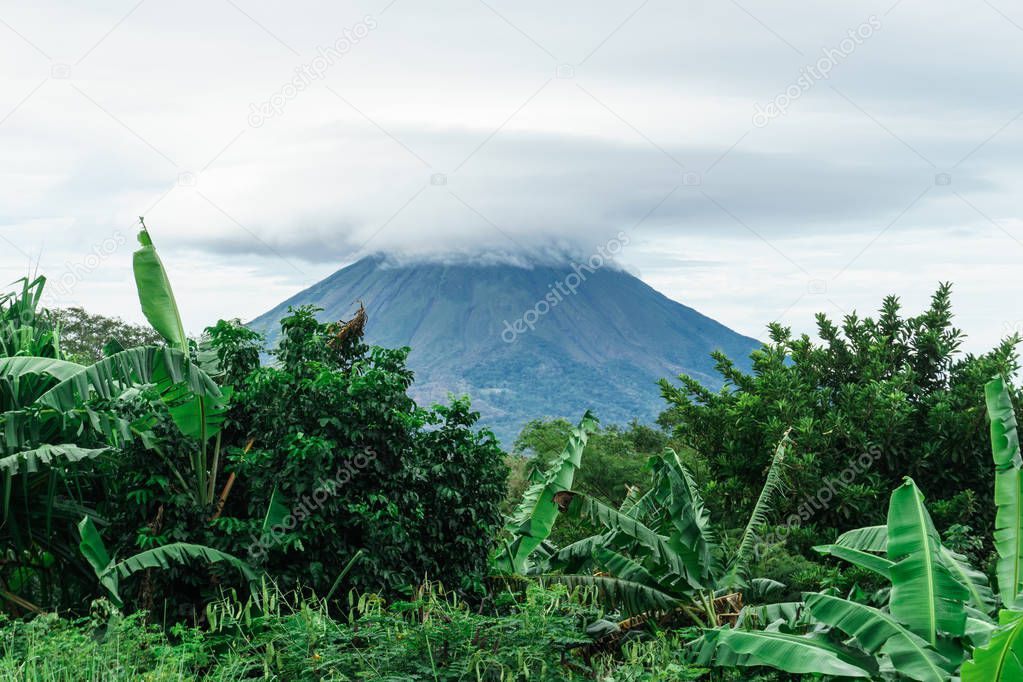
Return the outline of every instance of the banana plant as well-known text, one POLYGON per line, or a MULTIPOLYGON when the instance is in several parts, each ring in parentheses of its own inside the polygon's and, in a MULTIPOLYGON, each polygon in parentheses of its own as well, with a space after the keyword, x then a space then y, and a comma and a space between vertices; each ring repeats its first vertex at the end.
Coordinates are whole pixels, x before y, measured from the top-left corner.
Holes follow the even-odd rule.
POLYGON ((80 550, 92 567, 100 584, 105 588, 112 602, 121 609, 124 605, 119 589, 120 581, 140 571, 159 568, 164 569, 173 564, 183 564, 198 562, 208 565, 223 563, 236 569, 251 585, 258 579, 257 573, 245 562, 231 555, 209 547, 187 543, 172 543, 144 551, 119 561, 111 558, 99 532, 91 518, 85 516, 78 525, 81 540, 80 550))
POLYGON ((766 666, 792 673, 812 673, 865 678, 906 679, 934 682, 960 679, 964 682, 1002 682, 1023 680, 1023 612, 1020 608, 1023 567, 1023 496, 1023 469, 1014 410, 1005 382, 998 377, 985 386, 995 473, 997 595, 983 573, 970 566, 966 558, 943 546, 915 482, 909 478, 891 494, 887 524, 850 531, 816 550, 873 572, 891 582, 887 600, 879 607, 825 593, 804 595, 803 602, 775 612, 765 628, 745 627, 764 622, 762 618, 740 617, 736 626, 708 630, 698 643, 700 663, 733 666, 766 666), (997 622, 992 616, 1000 603, 1002 607, 997 622))
POLYGON ((774 500, 783 487, 783 468, 790 443, 787 433, 775 450, 762 492, 734 552, 726 555, 694 478, 672 449, 650 460, 652 479, 648 493, 616 510, 585 494, 564 491, 554 497, 562 514, 587 520, 603 532, 570 544, 554 553, 536 570, 546 581, 595 588, 606 604, 632 616, 678 610, 700 625, 717 625, 722 607, 733 608, 736 600, 728 598, 751 584, 746 571, 756 543, 756 533, 766 521, 774 500))
POLYGON ((534 469, 530 475, 530 484, 516 510, 509 516, 505 530, 509 537, 491 560, 492 571, 505 575, 524 575, 532 568, 535 553, 546 554, 544 544, 551 532, 560 511, 553 503, 555 494, 571 488, 575 474, 581 465, 582 454, 589 437, 597 427, 597 421, 588 410, 578 426, 571 432, 568 443, 562 453, 554 459, 545 471, 534 469))
POLYGON ((22 280, 21 292, 0 297, 0 432, 0 478, 3 482, 0 504, 0 545, 4 560, 0 578, 0 596, 24 611, 52 607, 60 594, 68 598, 69 570, 88 580, 78 556, 74 525, 89 508, 89 500, 102 495, 103 479, 82 473, 83 462, 113 455, 119 444, 148 432, 147 420, 128 421, 116 406, 145 386, 145 395, 172 412, 197 394, 217 398, 222 394, 215 382, 183 353, 175 349, 147 347, 119 350, 88 366, 67 360, 61 350, 59 328, 48 311, 40 307, 46 282, 42 277, 22 280))
MULTIPOLYGON (((216 394, 201 394, 182 390, 170 413, 176 425, 185 436, 196 439, 198 446, 193 452, 190 459, 191 483, 189 487, 198 506, 209 510, 215 502, 216 483, 221 457, 221 429, 228 410, 232 387, 223 387, 216 394)), ((142 311, 152 327, 166 340, 168 346, 187 356, 192 352, 168 274, 142 218, 140 218, 141 229, 138 235, 140 246, 133 256, 133 270, 142 311)))

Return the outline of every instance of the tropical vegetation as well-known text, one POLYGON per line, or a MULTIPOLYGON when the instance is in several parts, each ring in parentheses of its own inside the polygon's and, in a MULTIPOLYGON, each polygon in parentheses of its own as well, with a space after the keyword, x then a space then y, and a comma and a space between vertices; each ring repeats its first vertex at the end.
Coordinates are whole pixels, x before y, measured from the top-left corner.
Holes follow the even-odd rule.
POLYGON ((870 595, 857 591, 845 597, 824 592, 807 594, 801 603, 776 604, 749 612, 735 628, 723 627, 706 632, 701 661, 718 665, 769 666, 796 673, 816 673, 866 678, 895 675, 928 682, 960 677, 966 682, 1017 680, 1023 675, 1023 549, 1023 466, 1013 405, 1003 379, 989 381, 986 390, 995 478, 996 529, 993 541, 997 552, 997 592, 992 591, 985 574, 968 564, 966 558, 944 546, 925 505, 923 493, 909 476, 891 495, 886 525, 866 527, 846 532, 834 543, 817 549, 876 573, 890 583, 886 589, 870 595))
POLYGON ((424 408, 409 397, 408 349, 373 348, 363 340, 371 309, 346 320, 321 320, 317 308, 297 306, 282 321, 273 346, 237 320, 220 320, 197 338, 187 336, 170 274, 143 224, 132 265, 145 328, 78 310, 47 310, 44 277, 25 279, 0 300, 0 469, 4 481, 0 525, 0 678, 25 680, 246 679, 321 680, 780 680, 837 678, 988 681, 1023 680, 1023 465, 1018 436, 1017 338, 979 356, 960 352, 963 334, 952 325, 950 286, 941 285, 924 314, 905 318, 897 298, 886 299, 877 319, 848 315, 840 326, 819 315, 819 343, 775 324, 747 373, 722 354, 715 357, 726 387, 713 393, 689 376, 661 383, 667 406, 658 426, 544 418, 530 422, 506 453, 464 396, 424 408))

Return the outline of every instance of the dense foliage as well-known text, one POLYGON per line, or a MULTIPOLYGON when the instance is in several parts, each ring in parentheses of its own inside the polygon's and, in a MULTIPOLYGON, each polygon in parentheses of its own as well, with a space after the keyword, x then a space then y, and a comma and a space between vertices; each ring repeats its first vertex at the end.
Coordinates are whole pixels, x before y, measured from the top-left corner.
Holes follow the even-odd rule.
POLYGON ((789 672, 876 678, 897 675, 926 682, 941 682, 961 674, 962 682, 999 682, 1023 679, 1023 492, 1023 466, 1014 408, 1003 380, 998 377, 986 386, 997 520, 994 541, 998 556, 997 593, 992 590, 986 575, 970 565, 967 559, 944 546, 927 510, 922 492, 909 476, 891 495, 886 524, 846 532, 833 544, 816 548, 882 576, 891 586, 874 594, 854 593, 845 598, 829 593, 807 594, 802 602, 774 605, 747 614, 734 628, 726 627, 706 632, 701 659, 704 663, 731 666, 772 666, 789 672), (996 619, 991 616, 999 604, 1003 608, 996 619), (765 629, 756 628, 757 621, 770 625, 765 629))
POLYGON ((63 357, 58 328, 51 313, 39 307, 46 280, 24 280, 21 292, 0 298, 0 424, 5 436, 0 445, 0 470, 4 478, 0 546, 3 552, 0 564, 0 593, 5 607, 17 612, 40 612, 43 608, 78 608, 97 585, 97 565, 79 552, 77 526, 84 516, 105 524, 100 509, 117 498, 110 494, 111 478, 100 474, 116 463, 120 448, 135 440, 152 443, 155 415, 165 415, 168 431, 182 433, 190 424, 189 406, 204 397, 217 401, 222 395, 215 383, 182 352, 168 348, 142 347, 125 350, 117 343, 96 363, 80 364, 63 357), (135 415, 123 409, 129 402, 140 409, 135 415))
POLYGON ((710 392, 693 378, 682 375, 678 385, 662 381, 662 392, 670 406, 659 420, 682 442, 706 457, 715 475, 706 492, 712 507, 741 516, 753 506, 755 492, 768 464, 772 445, 790 428, 795 452, 789 463, 789 478, 795 492, 778 510, 788 532, 812 525, 819 529, 809 543, 856 524, 883 522, 884 509, 877 503, 907 475, 926 483, 939 528, 966 521, 978 530, 990 528, 993 518, 991 499, 992 473, 988 462, 982 386, 994 375, 1012 376, 1019 367, 1015 336, 979 357, 959 351, 964 334, 952 324, 950 285, 942 285, 933 296, 930 307, 919 316, 903 316, 898 298, 888 297, 876 318, 847 315, 839 327, 822 313, 816 317, 820 343, 776 323, 769 326, 771 342, 752 354, 752 371, 743 373, 727 356, 716 354, 717 368, 727 385, 719 392, 710 392))
MULTIPOLYGON (((616 425, 599 426, 589 437, 582 453, 586 465, 578 471, 572 486, 576 491, 595 496, 615 506, 621 504, 630 493, 636 494, 644 490, 648 483, 647 463, 650 457, 660 454, 668 444, 668 438, 662 430, 635 421, 624 427, 616 425)), ((561 451, 568 439, 573 427, 566 419, 538 419, 528 423, 519 435, 507 460, 512 473, 509 479, 505 511, 509 513, 522 497, 533 471, 548 467, 561 451)), ((567 544, 588 534, 587 529, 582 524, 570 519, 562 519, 553 532, 550 539, 558 544, 567 544)))
MULTIPOLYGON (((238 479, 217 526, 243 545, 251 559, 288 587, 306 586, 326 595, 348 559, 365 550, 348 575, 349 583, 362 589, 397 589, 429 579, 442 580, 451 587, 472 588, 483 577, 487 556, 502 518, 500 512, 507 473, 500 448, 490 432, 473 430, 478 418, 465 399, 431 409, 419 408, 406 393, 414 378, 405 365, 408 349, 368 348, 361 340, 361 329, 317 322, 312 309, 301 308, 284 320, 275 364, 253 369, 236 383, 234 407, 229 415, 226 439, 236 443, 254 441, 250 452, 233 451, 228 468, 238 479), (292 530, 280 519, 287 532, 261 532, 270 500, 296 521, 292 530)), ((236 373, 251 362, 254 338, 239 343, 239 330, 224 326, 210 330, 210 344, 236 373)))
POLYGON ((959 353, 963 334, 952 326, 948 286, 941 286, 924 314, 904 319, 895 298, 886 299, 878 319, 847 316, 840 328, 819 315, 820 344, 776 325, 747 375, 722 354, 715 355, 726 388, 714 394, 686 376, 661 386, 670 405, 658 428, 602 426, 588 411, 576 427, 563 420, 531 421, 506 456, 464 397, 425 409, 409 398, 408 350, 365 345, 366 310, 347 321, 321 322, 311 306, 289 310, 273 348, 239 322, 219 321, 198 340, 187 337, 167 272, 144 226, 133 265, 141 306, 152 331, 78 311, 55 313, 41 307, 45 279, 24 280, 19 292, 0 297, 0 473, 4 478, 0 515, 0 677, 33 680, 107 679, 679 680, 796 679, 813 676, 977 682, 1023 680, 1023 463, 1017 430, 1016 337, 980 357, 959 353), (828 529, 865 524, 828 544, 818 544, 828 529), (894 488, 887 510, 877 500, 894 488))
MULTIPOLYGON (((365 316, 347 323, 321 324, 304 308, 285 320, 274 366, 260 367, 260 338, 236 323, 220 322, 197 342, 185 336, 169 278, 145 229, 134 262, 142 309, 163 343, 125 350, 117 338, 108 339, 97 362, 86 366, 66 359, 58 317, 39 306, 46 280, 25 281, 22 291, 0 299, 0 419, 6 435, 0 446, 0 468, 5 478, 0 535, 0 596, 14 613, 85 609, 90 597, 106 595, 116 604, 156 611, 171 619, 201 619, 203 606, 226 586, 244 589, 264 571, 283 589, 313 591, 322 596, 354 586, 392 594, 431 579, 461 590, 479 590, 500 517, 507 470, 492 434, 474 429, 478 418, 465 399, 431 409, 420 408, 406 395, 413 376, 404 364, 408 351, 370 348, 361 342, 365 316)), ((87 357, 93 332, 90 327, 72 333, 87 357)))

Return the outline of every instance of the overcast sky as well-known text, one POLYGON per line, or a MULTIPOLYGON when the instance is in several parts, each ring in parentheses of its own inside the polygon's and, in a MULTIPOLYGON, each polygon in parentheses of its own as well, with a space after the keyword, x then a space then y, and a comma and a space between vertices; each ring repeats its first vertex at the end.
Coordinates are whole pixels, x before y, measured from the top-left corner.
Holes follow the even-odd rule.
POLYGON ((42 2, 0 5, 0 276, 10 282, 36 266, 55 283, 50 301, 141 320, 129 273, 137 216, 143 215, 170 269, 191 333, 222 317, 251 318, 367 252, 520 258, 523 251, 590 253, 620 230, 631 236, 619 262, 659 290, 747 334, 760 337, 769 320, 812 331, 814 311, 873 313, 884 295, 895 292, 915 312, 942 279, 954 281, 957 322, 969 335, 968 349, 982 351, 1010 331, 1023 329, 1022 120, 1023 8, 1006 0, 914 0, 830 3, 705 0, 610 2, 507 0, 392 0, 270 3, 251 0, 99 0, 88 3, 42 2))

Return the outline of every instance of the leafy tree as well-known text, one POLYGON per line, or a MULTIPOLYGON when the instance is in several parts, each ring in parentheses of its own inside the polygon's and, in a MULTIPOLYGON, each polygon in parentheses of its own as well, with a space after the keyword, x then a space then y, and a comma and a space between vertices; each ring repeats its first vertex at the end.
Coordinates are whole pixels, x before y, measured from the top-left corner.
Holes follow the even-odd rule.
MULTIPOLYGON (((364 311, 348 322, 320 324, 311 308, 301 308, 284 320, 273 366, 260 366, 262 337, 235 322, 219 321, 196 344, 185 337, 167 276, 145 232, 136 258, 136 273, 144 312, 168 343, 186 349, 222 384, 222 392, 231 402, 200 401, 191 433, 177 433, 163 414, 154 419, 148 440, 162 455, 157 461, 139 445, 126 447, 107 505, 108 533, 115 552, 150 557, 156 552, 200 543, 213 549, 204 556, 214 562, 222 553, 243 557, 287 589, 311 589, 321 596, 336 594, 340 586, 397 592, 429 577, 462 588, 478 585, 499 519, 499 504, 507 473, 492 434, 473 430, 478 418, 465 399, 428 410, 418 407, 407 394, 413 376, 405 365, 408 349, 371 348, 363 343, 364 311)), ((209 599, 212 586, 207 576, 177 565, 156 575, 146 569, 142 582, 119 587, 123 599, 159 610, 158 595, 163 595, 172 617, 190 614, 209 599)), ((109 577, 112 564, 101 560, 97 572, 109 577)), ((131 566, 148 569, 153 561, 138 561, 131 566)), ((230 575, 217 569, 218 581, 230 575)))
POLYGON ((160 334, 150 327, 129 323, 119 318, 90 313, 81 307, 56 308, 52 312, 55 325, 59 329, 61 350, 68 358, 86 362, 94 362, 104 358, 104 347, 113 340, 123 348, 146 346, 163 345, 164 341, 160 334))
POLYGON ((429 578, 459 589, 479 584, 501 515, 499 510, 508 475, 500 448, 491 432, 474 430, 478 417, 465 398, 429 409, 420 408, 406 393, 414 378, 405 364, 408 349, 371 348, 362 342, 363 318, 327 325, 316 321, 314 308, 302 307, 283 320, 275 365, 251 369, 253 338, 227 324, 208 329, 210 347, 236 377, 252 369, 238 381, 224 436, 226 443, 253 443, 252 449, 230 448, 228 470, 236 481, 215 527, 230 537, 226 546, 246 551, 253 561, 274 576, 282 587, 306 587, 324 596, 334 588, 348 561, 362 549, 362 557, 351 566, 345 584, 362 589, 400 590, 429 578))
POLYGON ((769 462, 766 453, 789 427, 795 450, 786 472, 795 491, 780 508, 790 526, 817 525, 818 537, 829 528, 847 528, 854 522, 881 522, 884 512, 876 501, 908 475, 927 483, 939 528, 972 516, 975 524, 989 528, 993 521, 992 474, 987 462, 982 396, 984 383, 993 375, 1012 376, 1019 367, 1016 335, 1005 340, 990 352, 977 356, 960 351, 964 334, 952 324, 951 285, 941 284, 924 313, 906 318, 896 297, 885 298, 877 318, 847 315, 839 326, 822 314, 817 315, 818 342, 805 335, 794 337, 788 327, 769 325, 770 342, 751 354, 752 370, 747 374, 721 353, 714 356, 726 386, 719 392, 709 391, 692 377, 680 375, 678 385, 662 380, 662 392, 670 407, 659 420, 677 439, 704 455, 715 475, 705 491, 708 503, 737 520, 754 505, 753 495, 769 462))

